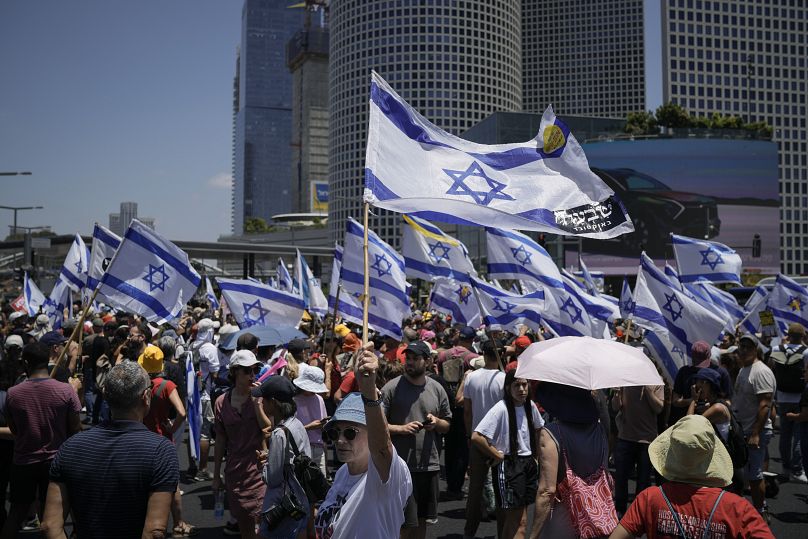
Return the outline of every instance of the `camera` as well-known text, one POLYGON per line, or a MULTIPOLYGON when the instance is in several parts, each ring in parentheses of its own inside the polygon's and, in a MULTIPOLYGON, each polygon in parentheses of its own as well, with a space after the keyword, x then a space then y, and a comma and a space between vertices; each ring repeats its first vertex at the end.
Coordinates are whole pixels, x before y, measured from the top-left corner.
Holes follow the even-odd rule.
POLYGON ((262 514, 265 520, 269 531, 275 528, 287 517, 291 518, 296 521, 301 519, 308 514, 306 509, 292 492, 287 490, 279 502, 275 504, 262 514))

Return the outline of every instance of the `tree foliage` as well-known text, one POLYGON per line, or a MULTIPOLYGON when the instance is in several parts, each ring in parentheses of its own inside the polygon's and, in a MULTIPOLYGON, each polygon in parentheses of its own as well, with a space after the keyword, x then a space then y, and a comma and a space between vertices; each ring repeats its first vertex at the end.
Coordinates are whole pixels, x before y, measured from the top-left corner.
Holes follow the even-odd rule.
POLYGON ((658 134, 660 126, 668 128, 692 128, 717 130, 730 129, 754 132, 758 137, 771 138, 773 131, 772 127, 764 122, 745 123, 741 117, 733 115, 726 115, 715 112, 707 116, 691 116, 682 106, 671 102, 659 106, 654 113, 650 111, 629 113, 626 119, 625 132, 634 135, 658 134))
POLYGON ((264 219, 259 217, 249 217, 245 219, 244 229, 244 233, 248 235, 251 234, 258 234, 270 232, 270 228, 264 219))

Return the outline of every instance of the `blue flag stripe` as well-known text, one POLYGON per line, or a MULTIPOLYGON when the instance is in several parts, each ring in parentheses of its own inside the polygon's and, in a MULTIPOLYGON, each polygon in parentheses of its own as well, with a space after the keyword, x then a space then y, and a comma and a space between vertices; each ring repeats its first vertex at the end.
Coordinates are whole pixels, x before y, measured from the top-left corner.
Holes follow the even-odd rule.
POLYGON ((99 227, 96 227, 93 234, 93 237, 98 239, 109 246, 117 249, 120 244, 120 240, 110 235, 104 230, 99 227))
POLYGON ((186 263, 178 259, 173 255, 158 245, 135 230, 131 227, 128 227, 125 238, 140 246, 145 250, 157 256, 170 266, 187 280, 198 287, 201 280, 200 276, 193 273, 193 272, 186 263))
MULTIPOLYGON (((368 242, 379 248, 392 259, 391 262, 395 263, 399 268, 401 272, 405 271, 404 263, 400 256, 397 252, 393 251, 373 234, 372 235, 369 230, 368 238, 368 242)), ((347 220, 347 229, 346 233, 355 235, 362 239, 364 235, 361 226, 351 220, 347 220)))
POLYGON ((79 288, 82 288, 86 285, 72 273, 68 271, 63 267, 60 272, 60 276, 64 278, 79 288))
POLYGON ((649 331, 645 333, 645 338, 654 349, 668 372, 672 378, 675 378, 678 368, 665 345, 653 331, 649 331))
POLYGON ((102 280, 103 284, 113 289, 130 297, 147 307, 163 319, 168 320, 172 318, 172 314, 165 308, 163 304, 146 293, 106 272, 102 280))
POLYGON ((221 291, 229 291, 253 295, 275 302, 298 308, 305 309, 303 299, 263 288, 253 286, 246 284, 235 284, 226 282, 218 281, 219 286, 221 291))
MULTIPOLYGON (((369 282, 370 288, 379 290, 388 294, 401 302, 409 308, 409 299, 406 293, 403 292, 392 285, 378 278, 370 277, 369 282)), ((348 270, 343 267, 341 273, 342 280, 363 286, 364 286, 364 275, 348 270)))
POLYGON ((427 275, 437 276, 450 278, 464 282, 469 282, 469 274, 460 272, 448 267, 427 264, 421 261, 416 260, 406 256, 404 259, 406 268, 418 271, 427 275))

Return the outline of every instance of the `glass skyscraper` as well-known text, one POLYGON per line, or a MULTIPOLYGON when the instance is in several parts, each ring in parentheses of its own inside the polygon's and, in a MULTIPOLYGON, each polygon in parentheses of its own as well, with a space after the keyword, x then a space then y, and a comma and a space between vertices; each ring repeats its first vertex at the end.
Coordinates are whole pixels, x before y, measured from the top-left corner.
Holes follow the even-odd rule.
POLYGON ((291 2, 284 0, 245 0, 242 13, 242 34, 239 54, 237 82, 238 92, 235 119, 233 161, 234 165, 232 233, 240 235, 243 231, 245 220, 250 217, 261 217, 269 223, 271 216, 291 212, 292 112, 292 79, 286 64, 286 44, 303 25, 304 9, 289 7, 291 2))

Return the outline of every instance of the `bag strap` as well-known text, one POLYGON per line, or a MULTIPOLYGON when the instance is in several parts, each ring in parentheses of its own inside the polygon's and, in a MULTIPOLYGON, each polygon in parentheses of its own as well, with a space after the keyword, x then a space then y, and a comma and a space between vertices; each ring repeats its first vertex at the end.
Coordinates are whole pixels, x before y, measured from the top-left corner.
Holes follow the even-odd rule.
POLYGON ((279 424, 279 428, 283 429, 287 441, 287 445, 291 445, 293 453, 296 458, 300 453, 292 434, 289 430, 285 425, 279 424))
POLYGON ((710 514, 704 531, 701 539, 708 539, 709 535, 710 526, 713 520, 714 514, 717 509, 718 505, 726 491, 722 490, 721 491, 715 502, 710 514))
POLYGON ((162 381, 158 387, 156 392, 155 395, 156 397, 161 398, 162 397, 162 393, 167 383, 167 380, 163 377, 162 381))
MULTIPOLYGON (((661 486, 658 486, 659 489, 672 515, 681 535, 685 539, 690 539, 690 538, 685 531, 679 516, 677 512, 674 509, 672 505, 661 486)), ((709 524, 708 527, 709 530, 709 524)))

